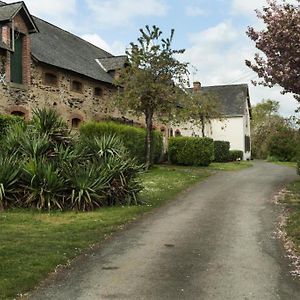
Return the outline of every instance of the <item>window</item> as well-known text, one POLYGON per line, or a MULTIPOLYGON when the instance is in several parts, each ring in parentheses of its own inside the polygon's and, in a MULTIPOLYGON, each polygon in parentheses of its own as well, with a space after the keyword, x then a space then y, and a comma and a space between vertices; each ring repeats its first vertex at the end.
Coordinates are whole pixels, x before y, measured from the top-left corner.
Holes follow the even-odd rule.
POLYGON ((101 97, 103 95, 103 91, 102 88, 98 87, 97 86, 94 90, 94 96, 97 97, 101 97))
POLYGON ((20 111, 12 111, 11 114, 12 115, 21 117, 25 117, 25 113, 20 111))
POLYGON ((75 128, 73 129, 79 128, 79 127, 81 123, 81 119, 77 118, 73 118, 72 121, 72 128, 75 128))
POLYGON ((56 86, 58 85, 58 79, 57 75, 52 73, 46 72, 44 75, 44 83, 45 85, 56 86))
POLYGON ((72 80, 71 86, 71 90, 75 92, 82 93, 83 88, 83 84, 81 82, 74 80, 73 82, 72 80))

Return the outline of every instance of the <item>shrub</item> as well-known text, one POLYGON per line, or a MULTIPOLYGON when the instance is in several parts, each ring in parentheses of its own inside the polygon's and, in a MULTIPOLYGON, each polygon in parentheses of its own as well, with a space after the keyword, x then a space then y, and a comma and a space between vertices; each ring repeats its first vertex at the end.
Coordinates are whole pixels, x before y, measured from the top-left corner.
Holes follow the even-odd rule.
POLYGON ((196 166, 208 166, 212 162, 214 155, 214 147, 213 140, 209 138, 189 137, 177 137, 169 139, 169 159, 172 163, 176 164, 196 166))
POLYGON ((24 122, 24 121, 21 117, 9 115, 0 115, 0 138, 4 138, 2 137, 6 135, 8 129, 14 124, 23 124, 24 122))
POLYGON ((0 174, 0 210, 11 207, 34 207, 40 210, 49 210, 58 209, 62 210, 73 209, 84 211, 107 205, 130 204, 138 204, 137 196, 142 188, 139 178, 142 167, 135 159, 131 158, 121 139, 113 135, 103 135, 99 137, 71 137, 64 124, 60 121, 56 113, 50 110, 36 111, 32 122, 25 126, 14 125, 9 128, 6 135, 1 141, 0 163, 1 167, 0 174), (49 113, 49 121, 45 120, 49 113))
POLYGON ((292 129, 285 127, 278 127, 276 133, 270 138, 268 148, 269 152, 269 156, 271 156, 275 157, 280 161, 291 161, 296 158, 297 152, 297 145, 298 141, 296 137, 296 135, 292 129))
POLYGON ((217 162, 228 162, 230 159, 230 153, 229 151, 230 147, 230 143, 227 141, 214 141, 214 161, 217 162))
MULTIPOLYGON (((145 161, 145 150, 146 130, 142 128, 121 124, 114 122, 88 122, 80 127, 80 135, 87 138, 90 138, 94 136, 98 137, 109 134, 118 136, 122 141, 132 157, 134 157, 141 163, 145 161)), ((162 154, 163 149, 163 145, 162 136, 160 132, 154 131, 152 137, 153 141, 152 158, 153 162, 159 162, 162 154)))
POLYGON ((230 155, 230 161, 244 160, 243 159, 243 151, 239 150, 231 150, 229 151, 230 155))

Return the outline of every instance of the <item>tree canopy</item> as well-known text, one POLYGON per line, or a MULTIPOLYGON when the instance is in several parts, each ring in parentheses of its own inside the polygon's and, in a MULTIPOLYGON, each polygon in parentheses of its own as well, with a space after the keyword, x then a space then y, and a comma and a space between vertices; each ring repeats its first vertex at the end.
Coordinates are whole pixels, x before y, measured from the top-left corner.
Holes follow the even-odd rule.
POLYGON ((176 109, 178 100, 188 80, 188 76, 187 63, 182 63, 177 59, 178 55, 184 53, 185 49, 175 50, 171 47, 175 30, 171 30, 171 35, 165 39, 162 35, 162 31, 156 26, 146 26, 145 29, 140 29, 141 36, 138 38, 137 43, 131 43, 129 49, 126 53, 129 61, 128 66, 120 71, 119 77, 116 82, 122 89, 117 98, 118 107, 138 116, 144 115, 147 129, 147 138, 146 167, 149 167, 151 155, 151 134, 154 118, 160 118, 169 121, 173 115, 174 110, 176 109))
POLYGON ((267 0, 268 5, 261 11, 257 11, 258 18, 261 19, 266 27, 262 30, 256 30, 252 27, 248 27, 247 34, 256 44, 256 48, 262 51, 263 55, 256 53, 253 61, 246 60, 246 65, 256 72, 261 80, 258 84, 271 87, 278 83, 283 89, 283 93, 292 92, 296 99, 300 101, 300 17, 300 6, 293 5, 285 2, 281 3, 275 0, 267 0))

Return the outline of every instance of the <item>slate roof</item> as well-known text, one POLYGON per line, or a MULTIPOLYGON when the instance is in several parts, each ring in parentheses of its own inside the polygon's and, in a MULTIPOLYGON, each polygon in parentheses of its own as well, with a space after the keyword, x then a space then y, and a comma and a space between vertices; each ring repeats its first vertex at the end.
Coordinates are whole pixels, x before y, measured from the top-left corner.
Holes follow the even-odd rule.
MULTIPOLYGON (((251 108, 249 96, 249 90, 247 84, 236 84, 234 85, 227 85, 209 86, 205 86, 201 87, 201 92, 205 94, 210 94, 214 98, 221 103, 222 113, 226 116, 240 116, 244 115, 246 106, 248 105, 251 115, 251 108)), ((193 88, 189 88, 188 91, 193 92, 193 88)))
POLYGON ((11 20, 12 18, 16 13, 23 5, 23 3, 21 2, 14 3, 10 4, 6 4, 2 2, 0 5, 2 6, 0 10, 0 21, 4 21, 11 20))
MULTIPOLYGON (((75 35, 68 32, 39 18, 32 16, 34 22, 39 30, 39 32, 30 35, 31 41, 31 54, 37 61, 51 65, 56 67, 75 72, 93 79, 112 84, 113 78, 107 72, 124 66, 126 56, 114 56, 100 48, 97 47, 75 35), (102 67, 96 60, 101 61, 102 67)), ((0 1, 0 17, 2 9, 6 11, 6 7, 16 8, 25 3, 21 2, 6 5, 3 1, 0 1)))
POLYGON ((40 33, 31 35, 31 51, 34 58, 41 62, 78 73, 94 79, 109 83, 112 83, 113 79, 95 60, 103 58, 113 57, 113 55, 93 45, 88 42, 41 19, 34 17, 34 19, 39 29, 40 33))
POLYGON ((4 3, 6 2, 0 1, 0 22, 9 21, 11 21, 14 17, 20 11, 26 15, 27 19, 25 19, 28 23, 29 32, 34 33, 32 32, 37 32, 38 30, 35 23, 26 6, 24 2, 22 1, 9 4, 4 3))
POLYGON ((99 62, 107 72, 114 70, 120 69, 121 68, 125 65, 127 61, 127 56, 125 55, 121 55, 123 56, 118 56, 103 58, 98 59, 99 62))

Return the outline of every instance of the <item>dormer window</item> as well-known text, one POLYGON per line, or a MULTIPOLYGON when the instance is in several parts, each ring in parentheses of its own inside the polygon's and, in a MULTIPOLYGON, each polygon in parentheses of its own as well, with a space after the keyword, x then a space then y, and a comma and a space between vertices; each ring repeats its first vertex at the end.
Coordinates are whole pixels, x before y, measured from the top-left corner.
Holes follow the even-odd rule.
POLYGON ((56 74, 48 72, 47 71, 44 75, 44 84, 47 85, 52 86, 56 86, 54 87, 58 86, 58 78, 56 74))
POLYGON ((73 80, 71 83, 71 91, 77 92, 78 93, 82 93, 83 91, 83 84, 79 81, 73 80))
POLYGON ((94 96, 97 97, 101 97, 103 95, 103 91, 102 88, 98 87, 95 87, 94 90, 94 96))

